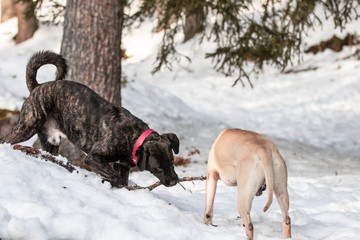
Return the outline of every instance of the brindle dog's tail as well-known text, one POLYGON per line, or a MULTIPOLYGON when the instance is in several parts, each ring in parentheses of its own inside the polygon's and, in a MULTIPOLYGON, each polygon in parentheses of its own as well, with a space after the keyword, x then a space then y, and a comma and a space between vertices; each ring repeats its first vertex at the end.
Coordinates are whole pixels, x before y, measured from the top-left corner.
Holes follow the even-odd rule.
POLYGON ((36 87, 40 84, 36 81, 37 70, 42 66, 48 64, 52 64, 56 66, 57 70, 56 75, 56 79, 54 80, 63 80, 67 74, 68 68, 66 60, 62 56, 51 51, 42 51, 35 53, 29 60, 26 69, 26 83, 28 88, 30 92, 36 87))

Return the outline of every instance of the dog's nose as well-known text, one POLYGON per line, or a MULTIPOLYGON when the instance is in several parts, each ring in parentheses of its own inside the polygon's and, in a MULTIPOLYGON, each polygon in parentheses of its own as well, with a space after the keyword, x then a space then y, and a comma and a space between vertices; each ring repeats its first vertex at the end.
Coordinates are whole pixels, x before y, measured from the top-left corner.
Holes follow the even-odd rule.
POLYGON ((170 179, 169 186, 173 186, 177 184, 178 183, 178 179, 172 179, 171 181, 170 179))

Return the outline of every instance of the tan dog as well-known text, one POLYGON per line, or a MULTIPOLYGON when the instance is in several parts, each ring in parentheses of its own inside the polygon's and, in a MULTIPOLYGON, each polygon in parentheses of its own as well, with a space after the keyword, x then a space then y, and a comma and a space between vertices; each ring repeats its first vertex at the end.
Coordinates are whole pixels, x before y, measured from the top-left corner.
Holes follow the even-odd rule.
POLYGON ((206 191, 206 201, 204 219, 206 225, 212 224, 213 210, 214 199, 218 180, 221 179, 227 186, 238 186, 238 209, 243 225, 246 229, 247 239, 253 239, 253 227, 250 216, 250 211, 254 195, 259 196, 267 187, 267 193, 268 199, 263 211, 266 211, 271 205, 274 191, 281 209, 283 216, 283 226, 284 238, 291 238, 291 221, 288 214, 289 204, 289 198, 287 190, 287 170, 286 165, 275 144, 270 140, 262 135, 254 132, 237 129, 227 129, 221 132, 213 144, 208 157, 206 191))

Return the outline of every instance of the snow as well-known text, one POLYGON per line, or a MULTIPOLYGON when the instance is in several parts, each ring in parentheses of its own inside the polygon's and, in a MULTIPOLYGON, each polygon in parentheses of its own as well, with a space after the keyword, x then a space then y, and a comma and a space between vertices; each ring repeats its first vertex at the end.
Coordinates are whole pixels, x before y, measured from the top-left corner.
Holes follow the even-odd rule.
MULTIPOLYGON (((180 177, 206 175, 207 154, 214 139, 221 130, 228 127, 236 127, 256 131, 264 134, 275 141, 287 163, 289 175, 288 185, 293 239, 357 239, 360 233, 360 190, 358 186, 360 165, 359 150, 360 118, 360 62, 351 56, 356 51, 357 47, 347 47, 340 53, 326 51, 317 55, 305 55, 301 63, 293 66, 294 70, 318 67, 313 71, 283 74, 268 66, 258 77, 252 79, 255 88, 236 86, 232 88, 233 80, 215 72, 209 59, 205 60, 204 55, 213 45, 205 42, 201 47, 193 41, 179 45, 181 51, 192 58, 192 62, 182 61, 174 66, 173 72, 165 71, 152 75, 157 47, 161 36, 150 31, 153 25, 149 23, 140 28, 125 34, 124 43, 127 55, 133 56, 124 62, 123 69, 128 81, 126 87, 122 90, 123 106, 142 119, 160 133, 175 132, 181 140, 180 157, 187 157, 189 153, 197 148, 201 153, 191 156, 191 165, 175 168, 180 177)), ((13 150, 9 144, 2 144, 0 150, 0 239, 7 239, 236 239, 246 239, 244 228, 240 226, 236 205, 236 188, 228 187, 219 182, 215 200, 213 221, 218 227, 207 226, 202 223, 205 198, 205 181, 185 182, 170 188, 161 186, 151 191, 145 190, 129 191, 125 189, 112 189, 108 183, 102 183, 99 176, 81 169, 73 174, 58 166, 13 150)), ((16 46, 11 40, 16 32, 16 18, 0 24, 0 108, 20 110, 23 100, 29 94, 25 82, 25 67, 28 59, 34 52, 45 49, 59 52, 62 33, 62 27, 42 25, 31 40, 16 46)), ((255 239, 282 239, 281 211, 275 200, 267 213, 261 212, 266 200, 266 194, 254 199, 251 214, 255 230, 255 239)), ((147 186, 158 180, 148 172, 137 172, 130 175, 130 183, 147 186)), ((321 36, 332 36, 332 28, 327 25, 307 38, 307 43, 313 43, 315 39, 326 40, 321 36)), ((54 67, 46 66, 39 70, 39 81, 44 82, 54 78, 54 67)), ((360 22, 354 22, 348 29, 354 29, 360 22)), ((32 145, 32 139, 25 144, 32 145)))

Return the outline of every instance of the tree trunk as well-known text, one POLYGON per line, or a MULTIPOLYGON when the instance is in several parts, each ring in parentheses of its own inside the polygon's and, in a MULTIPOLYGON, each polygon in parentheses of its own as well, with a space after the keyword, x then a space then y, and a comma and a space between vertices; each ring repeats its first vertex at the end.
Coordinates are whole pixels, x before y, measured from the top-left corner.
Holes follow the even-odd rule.
POLYGON ((197 33, 202 32, 204 28, 203 24, 204 22, 204 17, 202 13, 198 14, 199 13, 194 13, 192 14, 186 16, 186 17, 184 29, 184 42, 188 41, 189 40, 194 37, 197 33))
POLYGON ((0 23, 1 23, 7 20, 16 16, 14 6, 14 1, 12 0, 1 0, 0 7, 1 11, 0 16, 0 23))
POLYGON ((30 39, 38 28, 38 24, 34 11, 27 13, 28 10, 32 3, 32 1, 28 1, 24 2, 19 2, 15 4, 15 10, 18 20, 18 32, 16 36, 15 35, 15 40, 16 44, 20 43, 28 39, 30 39))
POLYGON ((68 60, 69 66, 69 72, 68 79, 82 83, 90 87, 100 95, 109 101, 121 106, 121 37, 123 21, 123 1, 115 0, 104 0, 100 1, 84 0, 67 0, 64 27, 64 32, 61 47, 61 54, 68 60))

